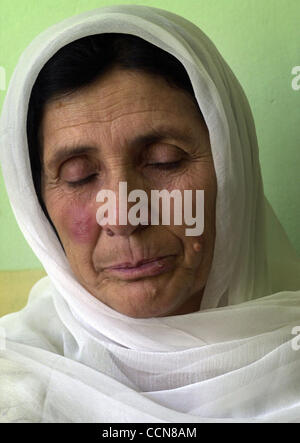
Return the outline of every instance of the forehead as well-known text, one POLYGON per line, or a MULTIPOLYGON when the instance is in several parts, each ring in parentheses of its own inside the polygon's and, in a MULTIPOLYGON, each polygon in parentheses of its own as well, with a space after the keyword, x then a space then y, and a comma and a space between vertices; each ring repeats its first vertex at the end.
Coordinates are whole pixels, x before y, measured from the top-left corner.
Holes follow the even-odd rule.
POLYGON ((80 135, 95 134, 104 136, 106 129, 117 128, 122 128, 122 132, 131 131, 139 126, 140 128, 150 126, 161 125, 165 122, 176 126, 180 125, 187 130, 195 124, 199 125, 200 114, 198 108, 189 93, 181 89, 169 86, 163 77, 140 72, 119 70, 115 69, 103 76, 92 84, 86 86, 65 97, 59 98, 50 102, 46 105, 41 129, 43 136, 43 140, 46 145, 56 144, 66 137, 74 137, 80 135))

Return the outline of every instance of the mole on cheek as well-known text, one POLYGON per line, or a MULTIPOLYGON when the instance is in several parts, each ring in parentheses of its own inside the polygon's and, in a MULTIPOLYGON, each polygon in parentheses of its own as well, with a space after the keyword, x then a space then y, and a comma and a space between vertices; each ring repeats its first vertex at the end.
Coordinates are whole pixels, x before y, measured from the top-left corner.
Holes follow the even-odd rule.
POLYGON ((67 219, 68 229, 71 236, 73 240, 77 243, 88 243, 92 240, 96 233, 99 227, 97 224, 96 217, 94 213, 86 208, 81 206, 79 206, 68 210, 67 219))
POLYGON ((193 248, 195 252, 201 252, 203 247, 202 248, 202 243, 200 241, 196 241, 193 245, 193 248))

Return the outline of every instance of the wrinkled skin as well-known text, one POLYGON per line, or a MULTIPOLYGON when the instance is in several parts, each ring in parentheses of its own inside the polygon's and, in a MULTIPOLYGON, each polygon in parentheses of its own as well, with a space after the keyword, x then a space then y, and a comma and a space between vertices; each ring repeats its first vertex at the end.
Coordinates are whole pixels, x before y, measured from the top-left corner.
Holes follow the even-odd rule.
MULTIPOLYGON (((187 92, 169 85, 164 78, 145 73, 114 68, 95 82, 69 95, 55 98, 46 105, 40 132, 43 148, 42 194, 49 214, 55 226, 72 269, 80 283, 94 296, 113 309, 130 317, 141 318, 186 314, 199 310, 201 300, 212 262, 215 237, 215 205, 217 189, 216 179, 208 132, 198 107, 187 92), (150 189, 162 190, 185 189, 203 189, 205 206, 204 233, 198 237, 185 235, 186 225, 112 225, 100 226, 96 220, 96 211, 102 203, 96 202, 96 196, 100 189, 110 189, 118 193, 120 181, 127 181, 128 192, 137 188, 146 191, 150 201, 150 189), (120 263, 162 256, 167 256, 168 267, 156 275, 137 278, 126 278, 107 268, 120 263), (138 137, 150 132, 160 137, 153 140, 133 140, 138 137)), ((119 201, 117 197, 117 215, 119 210, 119 201)), ((128 209, 136 203, 128 203, 128 209)))

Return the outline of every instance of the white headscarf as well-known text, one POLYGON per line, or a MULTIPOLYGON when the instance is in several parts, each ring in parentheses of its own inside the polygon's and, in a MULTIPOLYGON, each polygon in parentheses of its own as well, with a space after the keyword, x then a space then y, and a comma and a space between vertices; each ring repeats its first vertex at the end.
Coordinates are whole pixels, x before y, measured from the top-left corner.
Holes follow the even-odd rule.
POLYGON ((192 23, 177 15, 160 9, 144 6, 123 5, 97 9, 69 18, 40 34, 26 49, 20 58, 9 85, 0 122, 0 157, 8 195, 18 223, 29 244, 43 265, 48 275, 33 287, 27 307, 18 313, 1 318, 0 325, 7 335, 6 348, 0 361, 0 411, 7 410, 8 421, 188 422, 241 420, 245 421, 300 420, 300 353, 293 349, 292 327, 300 324, 300 270, 299 261, 264 195, 258 156, 255 128, 247 100, 237 80, 210 40, 192 23), (57 237, 39 205, 32 181, 26 131, 26 120, 31 89, 43 65, 63 46, 87 35, 113 32, 136 35, 174 55, 184 66, 191 80, 196 98, 207 124, 217 179, 216 236, 213 262, 199 312, 161 318, 133 319, 113 310, 88 293, 76 280, 57 237))

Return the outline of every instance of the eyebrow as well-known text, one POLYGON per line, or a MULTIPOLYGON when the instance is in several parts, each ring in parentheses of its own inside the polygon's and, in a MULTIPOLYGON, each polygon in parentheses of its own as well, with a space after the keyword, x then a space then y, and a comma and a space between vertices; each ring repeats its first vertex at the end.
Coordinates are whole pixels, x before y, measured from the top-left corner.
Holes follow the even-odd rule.
MULTIPOLYGON (((184 131, 177 128, 166 128, 159 130, 159 129, 140 135, 134 136, 130 142, 131 147, 146 146, 153 143, 158 142, 165 138, 173 138, 185 143, 190 144, 194 143, 195 139, 191 135, 184 131)), ((98 152, 98 148, 94 146, 91 146, 83 144, 78 144, 80 145, 66 146, 59 147, 47 163, 48 167, 54 167, 58 163, 62 162, 74 156, 78 156, 88 154, 92 154, 98 152)))

